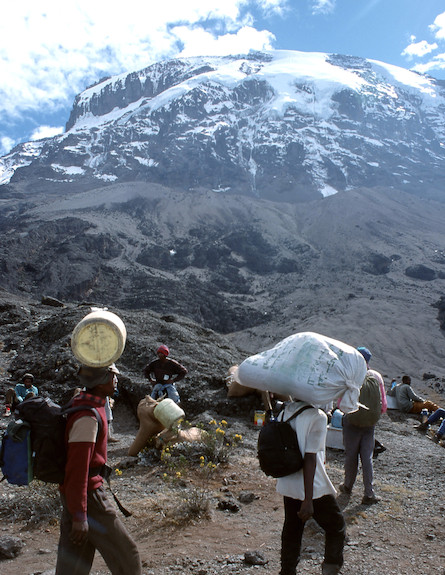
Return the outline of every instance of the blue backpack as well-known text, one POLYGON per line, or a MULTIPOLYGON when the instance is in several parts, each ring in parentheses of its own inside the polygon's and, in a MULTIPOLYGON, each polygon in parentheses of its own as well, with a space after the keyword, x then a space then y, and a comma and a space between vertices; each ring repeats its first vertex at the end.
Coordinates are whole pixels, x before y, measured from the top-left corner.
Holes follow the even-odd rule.
POLYGON ((29 424, 23 422, 19 423, 12 421, 8 426, 3 436, 1 445, 0 456, 0 463, 4 478, 10 483, 21 486, 28 485, 33 479, 32 453, 31 446, 31 429, 29 424))
POLYGON ((34 478, 49 483, 63 483, 66 459, 65 432, 67 415, 74 412, 89 410, 95 414, 100 431, 102 424, 101 417, 96 409, 90 406, 81 405, 73 407, 70 403, 62 407, 47 398, 37 396, 24 401, 18 405, 15 412, 16 420, 11 422, 4 433, 1 444, 0 453, 0 465, 3 475, 2 482, 5 478, 11 484, 24 486, 29 484, 34 478))

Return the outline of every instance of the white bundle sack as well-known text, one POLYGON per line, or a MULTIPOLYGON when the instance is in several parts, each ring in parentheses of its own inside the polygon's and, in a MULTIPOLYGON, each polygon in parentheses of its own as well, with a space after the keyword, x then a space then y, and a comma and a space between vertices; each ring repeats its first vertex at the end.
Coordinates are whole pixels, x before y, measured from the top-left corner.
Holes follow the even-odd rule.
POLYGON ((364 358, 356 349, 342 342, 311 332, 302 332, 290 336, 280 342, 273 348, 247 358, 239 366, 234 376, 242 385, 283 395, 288 395, 316 406, 325 406, 341 397, 341 407, 343 412, 348 413, 357 409, 360 388, 366 376, 367 368, 364 358))

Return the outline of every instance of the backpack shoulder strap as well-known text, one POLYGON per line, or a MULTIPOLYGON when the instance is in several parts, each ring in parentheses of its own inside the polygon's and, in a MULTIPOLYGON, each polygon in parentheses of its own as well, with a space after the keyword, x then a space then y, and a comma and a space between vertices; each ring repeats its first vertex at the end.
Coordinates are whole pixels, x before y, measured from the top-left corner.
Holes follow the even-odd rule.
POLYGON ((295 418, 305 410, 313 408, 313 406, 311 405, 306 405, 302 407, 294 412, 288 419, 282 421, 287 423, 288 422, 295 418))
POLYGON ((102 430, 102 420, 99 413, 97 409, 91 406, 85 405, 81 405, 73 406, 68 404, 62 408, 62 415, 68 415, 80 411, 89 411, 93 412, 97 420, 98 424, 98 433, 102 430))

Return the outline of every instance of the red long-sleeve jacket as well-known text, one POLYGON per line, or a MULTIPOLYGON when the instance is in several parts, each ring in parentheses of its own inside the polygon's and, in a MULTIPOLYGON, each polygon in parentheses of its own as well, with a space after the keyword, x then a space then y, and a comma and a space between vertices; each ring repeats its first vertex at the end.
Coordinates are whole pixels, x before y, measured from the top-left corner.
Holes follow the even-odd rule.
POLYGON ((95 414, 88 410, 75 412, 68 417, 65 434, 65 439, 67 447, 67 459, 64 482, 60 487, 61 492, 65 497, 68 510, 72 517, 73 521, 85 521, 87 517, 87 492, 99 488, 103 483, 103 477, 97 473, 90 474, 90 470, 98 470, 107 462, 107 421, 105 413, 105 399, 90 394, 82 391, 73 401, 73 406, 84 405, 95 407, 99 412, 102 422, 101 428, 98 432, 98 423, 95 414))

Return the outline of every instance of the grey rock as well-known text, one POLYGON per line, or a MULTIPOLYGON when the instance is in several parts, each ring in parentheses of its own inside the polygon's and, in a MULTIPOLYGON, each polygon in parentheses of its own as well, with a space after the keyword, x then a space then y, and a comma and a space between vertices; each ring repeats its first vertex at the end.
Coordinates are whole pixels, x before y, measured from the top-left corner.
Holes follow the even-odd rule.
POLYGON ((247 504, 252 502, 258 497, 252 492, 241 491, 238 497, 238 500, 242 503, 247 504))
POLYGON ((268 561, 262 553, 256 550, 254 551, 246 551, 244 555, 244 561, 246 564, 253 565, 264 565, 268 563, 268 561))
POLYGON ((235 513, 239 511, 240 509, 239 505, 236 502, 233 498, 225 497, 218 502, 217 507, 219 510, 228 511, 235 513))
POLYGON ((0 536, 0 558, 7 559, 11 559, 17 557, 21 552, 24 544, 22 540, 16 537, 8 536, 0 536))

